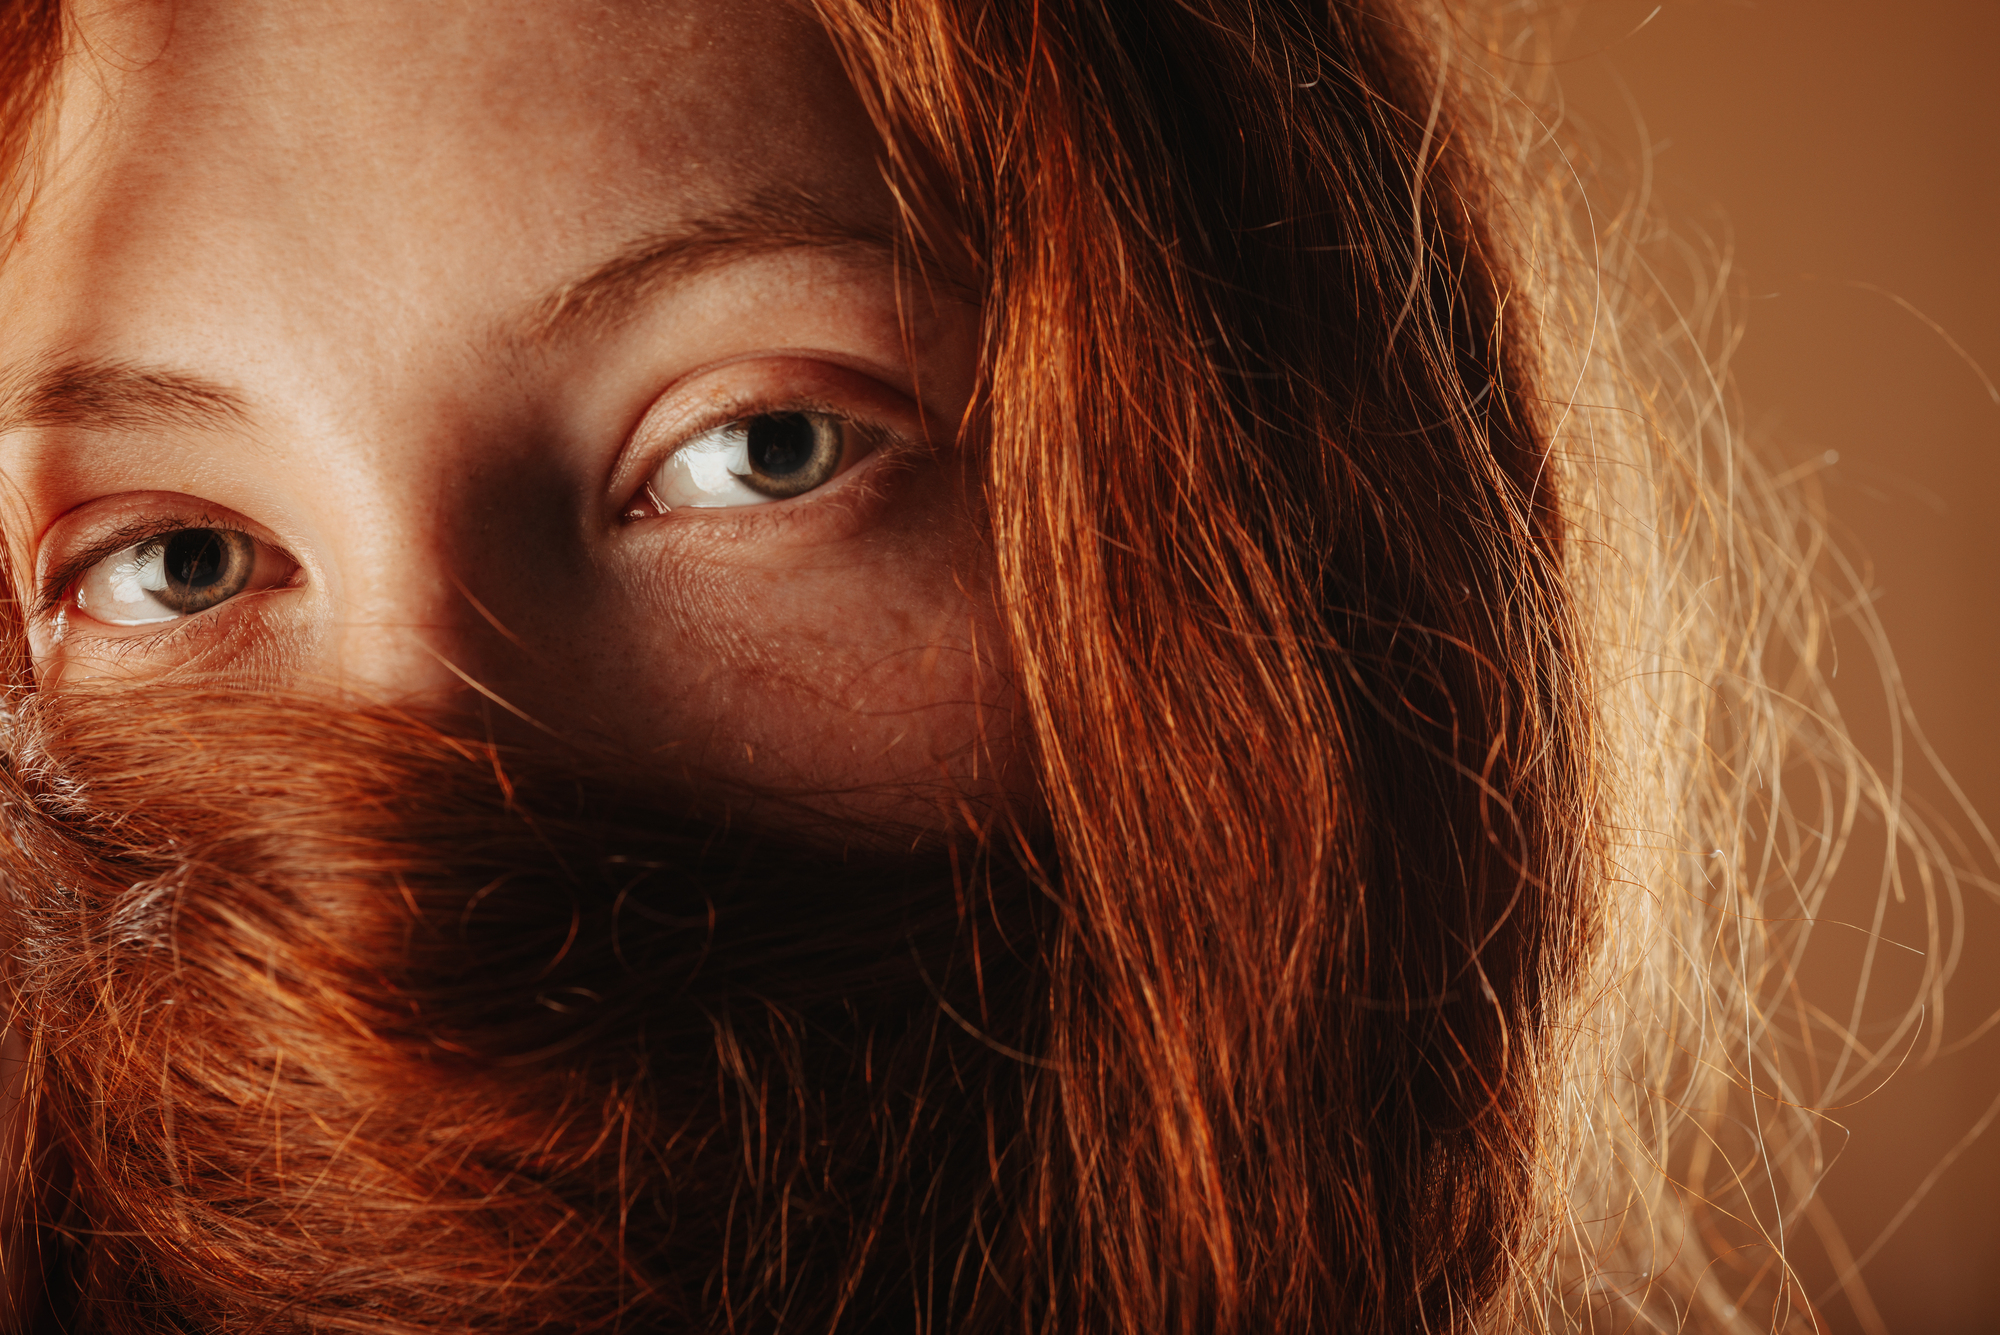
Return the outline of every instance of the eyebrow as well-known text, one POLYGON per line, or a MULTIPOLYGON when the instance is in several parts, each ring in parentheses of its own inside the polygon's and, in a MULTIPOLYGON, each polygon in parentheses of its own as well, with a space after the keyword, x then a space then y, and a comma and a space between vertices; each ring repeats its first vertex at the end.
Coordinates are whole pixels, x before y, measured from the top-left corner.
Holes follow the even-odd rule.
MULTIPOLYGON (((845 216, 803 191, 771 189, 720 211, 701 215, 637 240, 583 275, 558 285, 510 324, 509 343, 535 345, 617 325, 663 285, 748 256, 804 249, 846 250, 894 261, 899 249, 894 231, 845 216)), ((138 366, 125 361, 87 358, 34 362, 0 378, 0 435, 23 429, 75 428, 98 431, 222 429, 243 425, 250 413, 241 394, 217 382, 168 368, 138 366)), ((917 265, 936 270, 921 253, 917 265)))
POLYGON ((140 368, 124 362, 99 359, 69 359, 31 365, 0 382, 0 433, 27 428, 75 427, 105 431, 226 427, 241 424, 247 416, 246 404, 234 390, 203 378, 166 369, 140 368))
POLYGON ((581 277, 564 284, 534 304, 520 326, 527 343, 545 343, 586 330, 614 327, 662 286, 724 264, 757 255, 799 250, 849 251, 893 262, 898 253, 897 235, 888 228, 844 216, 808 193, 792 190, 763 191, 722 211, 701 215, 639 240, 581 277))

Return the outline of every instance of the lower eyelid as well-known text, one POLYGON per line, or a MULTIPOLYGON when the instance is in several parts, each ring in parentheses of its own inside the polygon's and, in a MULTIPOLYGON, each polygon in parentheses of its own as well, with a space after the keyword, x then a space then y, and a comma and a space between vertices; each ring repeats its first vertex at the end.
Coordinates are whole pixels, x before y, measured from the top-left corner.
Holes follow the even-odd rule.
POLYGON ((55 607, 37 613, 45 624, 52 620, 61 624, 57 643, 88 642, 93 656, 130 656, 174 647, 177 641, 218 635, 228 630, 239 615, 249 611, 263 596, 299 588, 302 568, 283 552, 260 542, 260 557, 273 556, 288 568, 280 580, 242 591, 211 608, 156 621, 120 623, 95 618, 87 609, 77 609, 74 602, 82 575, 70 581, 58 596, 55 607))
POLYGON ((130 672, 139 680, 189 667, 218 651, 227 652, 233 662, 238 652, 230 645, 264 637, 256 628, 256 606, 265 595, 286 592, 286 585, 244 594, 206 612, 190 615, 162 625, 133 627, 80 627, 73 618, 67 632, 49 646, 36 668, 37 675, 51 669, 60 674, 65 664, 79 660, 130 672))
POLYGON ((78 631, 76 618, 69 619, 68 628, 58 647, 82 642, 89 645, 91 658, 116 660, 149 655, 194 639, 210 637, 223 631, 226 618, 219 616, 194 615, 167 622, 120 627, 106 623, 95 623, 111 633, 78 631))

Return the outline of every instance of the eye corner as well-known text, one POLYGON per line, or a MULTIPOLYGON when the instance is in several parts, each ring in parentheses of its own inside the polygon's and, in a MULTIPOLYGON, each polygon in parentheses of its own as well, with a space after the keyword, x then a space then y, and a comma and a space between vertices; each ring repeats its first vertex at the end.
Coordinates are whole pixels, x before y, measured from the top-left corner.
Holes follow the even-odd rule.
POLYGON ((619 509, 618 521, 622 526, 666 516, 668 508, 654 490, 649 476, 619 509))

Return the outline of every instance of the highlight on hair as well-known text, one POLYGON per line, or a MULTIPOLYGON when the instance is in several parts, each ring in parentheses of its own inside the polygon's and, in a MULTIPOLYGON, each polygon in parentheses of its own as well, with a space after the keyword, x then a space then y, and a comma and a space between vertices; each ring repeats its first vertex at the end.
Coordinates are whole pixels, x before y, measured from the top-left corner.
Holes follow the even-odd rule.
MULTIPOLYGON (((981 396, 961 444, 983 452, 1001 612, 1041 799, 894 858, 720 824, 599 745, 528 753, 451 722, 249 691, 35 692, 16 620, 1 813, 13 1024, 26 1037, 34 1216, 7 1255, 48 1275, 46 1311, 70 1330, 1144 1332, 1778 1329, 1807 1319, 1782 1253, 1814 1178, 1815 1107, 1785 1036, 1787 917, 1810 918, 1859 810, 1877 810, 1925 868, 1951 867, 1843 742, 1819 666, 1827 634, 1808 507, 1742 456, 1694 348, 1606 287, 1650 280, 1581 240, 1562 161, 1491 37, 1429 1, 812 0, 880 132, 915 263, 966 255, 984 308, 981 396), (1822 819, 1788 807, 1802 774, 1821 784, 1822 819)), ((6 4, 8 109, 51 58, 50 6, 6 4)))

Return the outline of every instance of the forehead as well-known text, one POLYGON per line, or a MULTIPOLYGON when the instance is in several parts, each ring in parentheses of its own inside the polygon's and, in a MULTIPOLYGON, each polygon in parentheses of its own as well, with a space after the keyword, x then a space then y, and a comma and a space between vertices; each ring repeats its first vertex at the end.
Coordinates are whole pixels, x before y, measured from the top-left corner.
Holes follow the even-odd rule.
POLYGON ((621 240, 779 188, 847 212, 883 210, 867 125, 816 25, 788 5, 751 0, 423 0, 146 0, 82 8, 78 49, 62 72, 48 179, 24 240, 0 280, 16 356, 22 342, 120 353, 117 320, 144 322, 151 351, 198 327, 243 329, 243 353, 271 343, 336 343, 361 356, 393 355, 397 342, 436 336, 437 321, 472 321, 510 308, 621 240), (366 305, 375 347, 355 348, 355 323, 334 317, 366 305))

